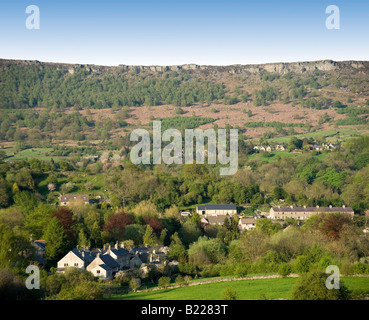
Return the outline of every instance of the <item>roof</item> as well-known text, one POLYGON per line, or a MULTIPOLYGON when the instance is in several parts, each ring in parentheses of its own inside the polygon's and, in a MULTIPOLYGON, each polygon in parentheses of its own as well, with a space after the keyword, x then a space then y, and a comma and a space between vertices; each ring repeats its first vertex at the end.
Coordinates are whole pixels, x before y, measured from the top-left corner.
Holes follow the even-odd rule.
POLYGON ((237 210, 237 206, 233 204, 207 204, 205 205, 198 205, 197 208, 199 210, 237 210))
POLYGON ((86 194, 62 194, 64 195, 60 195, 60 201, 64 202, 77 201, 75 200, 89 201, 89 196, 86 194))
POLYGON ((253 218, 241 218, 240 221, 241 224, 256 224, 257 220, 253 218))
MULTIPOLYGON (((219 216, 209 216, 205 219, 210 223, 208 224, 223 224, 225 219, 228 217, 226 217, 222 215, 219 216)), ((229 216, 228 218, 229 219, 229 216)))
POLYGON ((272 209, 276 212, 318 212, 316 213, 323 212, 345 212, 350 213, 354 211, 351 207, 272 207, 272 209))
POLYGON ((110 268, 106 265, 105 264, 101 264, 101 265, 95 267, 95 268, 99 267, 107 271, 108 271, 112 268, 110 268))
POLYGON ((120 256, 124 255, 129 254, 129 251, 123 248, 117 248, 119 249, 113 248, 111 248, 110 251, 113 252, 116 256, 120 256))
POLYGON ((105 265, 112 269, 118 267, 119 267, 119 265, 110 255, 106 254, 102 255, 100 255, 100 259, 104 262, 105 265))
POLYGON ((71 250, 77 257, 86 262, 93 261, 95 259, 96 255, 89 251, 80 251, 75 248, 71 250))
POLYGON ((41 248, 43 250, 45 250, 45 240, 36 240, 32 243, 34 244, 41 248))

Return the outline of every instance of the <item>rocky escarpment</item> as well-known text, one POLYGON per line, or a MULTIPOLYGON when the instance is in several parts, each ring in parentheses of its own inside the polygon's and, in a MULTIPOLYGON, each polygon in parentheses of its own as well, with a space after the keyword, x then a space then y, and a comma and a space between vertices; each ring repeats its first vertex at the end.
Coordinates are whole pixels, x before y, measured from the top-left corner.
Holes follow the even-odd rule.
POLYGON ((244 73, 249 74, 254 74, 266 72, 284 74, 292 72, 301 74, 301 73, 318 71, 329 72, 337 71, 347 73, 356 72, 360 71, 365 73, 369 73, 369 61, 340 61, 340 62, 328 60, 301 62, 281 63, 254 64, 246 65, 239 65, 217 66, 190 64, 166 66, 145 66, 141 65, 137 66, 127 65, 120 65, 116 67, 89 65, 41 62, 34 60, 12 60, 0 59, 0 67, 5 67, 14 64, 27 66, 31 65, 48 66, 54 66, 67 69, 72 75, 78 68, 86 68, 93 72, 103 72, 112 69, 119 69, 127 71, 135 69, 138 70, 144 70, 152 72, 164 72, 170 70, 174 71, 189 70, 199 71, 204 70, 214 72, 236 74, 240 74, 244 73))

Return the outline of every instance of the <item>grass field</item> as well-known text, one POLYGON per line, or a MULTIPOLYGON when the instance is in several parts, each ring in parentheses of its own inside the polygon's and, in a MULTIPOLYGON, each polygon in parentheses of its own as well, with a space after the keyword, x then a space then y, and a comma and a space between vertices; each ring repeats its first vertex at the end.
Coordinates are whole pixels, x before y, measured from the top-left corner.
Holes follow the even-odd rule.
POLYGON ((52 157, 54 161, 59 161, 64 157, 54 156, 50 156, 47 154, 53 150, 52 148, 32 148, 23 150, 18 152, 13 148, 6 148, 4 150, 9 158, 7 159, 10 160, 28 160, 32 158, 35 158, 44 161, 50 161, 52 157))
MULTIPOLYGON (((222 294, 225 289, 231 287, 238 293, 240 300, 258 300, 262 298, 271 299, 291 299, 292 290, 298 278, 274 278, 272 279, 238 280, 236 281, 218 282, 185 287, 164 289, 152 291, 132 293, 127 295, 117 294, 107 296, 104 298, 111 300, 222 300, 222 294)), ((364 290, 369 292, 369 277, 342 277, 341 280, 350 290, 364 290)))

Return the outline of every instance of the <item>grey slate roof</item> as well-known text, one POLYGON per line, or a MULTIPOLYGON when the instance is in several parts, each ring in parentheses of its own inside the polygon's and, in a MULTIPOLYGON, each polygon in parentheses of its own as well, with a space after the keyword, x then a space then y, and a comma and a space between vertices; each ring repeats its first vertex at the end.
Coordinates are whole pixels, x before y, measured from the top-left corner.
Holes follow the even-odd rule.
POLYGON ((198 210, 236 210, 237 208, 237 206, 233 204, 208 204, 204 205, 199 205, 197 206, 198 210))
POLYGON ((94 260, 96 256, 96 254, 91 253, 93 252, 88 251, 80 251, 75 248, 71 250, 74 254, 82 260, 86 262, 90 262, 94 260), (84 253, 84 255, 83 257, 82 252, 84 253))
POLYGON ((229 217, 225 217, 224 215, 219 215, 221 216, 209 216, 205 219, 207 220, 209 224, 218 224, 223 225, 226 218, 227 219, 229 220, 229 217))
POLYGON ((106 265, 110 268, 113 269, 117 267, 119 268, 119 264, 109 255, 107 254, 103 254, 105 255, 100 255, 100 258, 104 263, 106 265))
POLYGON ((110 251, 112 252, 117 256, 122 256, 130 253, 129 252, 129 251, 123 248, 117 248, 119 249, 111 248, 110 251))
POLYGON ((301 207, 272 207, 275 212, 344 212, 349 213, 354 211, 351 207, 305 207, 307 208, 301 207))

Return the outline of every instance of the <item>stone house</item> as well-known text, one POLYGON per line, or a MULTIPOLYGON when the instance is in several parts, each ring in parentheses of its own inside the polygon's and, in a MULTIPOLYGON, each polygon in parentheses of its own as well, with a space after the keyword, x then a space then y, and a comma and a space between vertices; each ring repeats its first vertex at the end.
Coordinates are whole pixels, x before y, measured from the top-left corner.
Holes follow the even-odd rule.
POLYGON ((87 266, 86 270, 90 272, 95 276, 100 278, 104 280, 110 280, 114 278, 115 273, 119 271, 119 263, 113 259, 110 255, 111 254, 103 254, 98 253, 95 259, 87 266))
POLYGON ((224 216, 228 214, 231 215, 237 214, 237 206, 233 204, 207 204, 205 205, 198 205, 196 208, 196 212, 201 216, 209 217, 210 216, 216 216, 220 215, 224 216))
POLYGON ((116 243, 113 249, 109 245, 109 247, 106 253, 107 254, 109 254, 114 260, 118 262, 119 266, 119 270, 120 269, 126 268, 130 266, 130 260, 131 256, 130 252, 123 247, 118 247, 118 243, 116 243))
POLYGON ((70 267, 74 267, 78 269, 86 269, 87 266, 95 259, 95 255, 92 253, 88 251, 84 250, 80 251, 76 249, 73 249, 67 253, 62 259, 58 261, 57 266, 57 272, 64 272, 66 268, 70 267))
POLYGON ((85 204, 89 204, 89 196, 85 194, 64 194, 59 196, 60 205, 63 206, 67 206, 72 202, 81 202, 85 204))
POLYGON ((254 228, 255 228, 256 222, 257 220, 254 218, 250 218, 251 217, 247 218, 243 218, 239 219, 239 229, 242 230, 250 230, 254 228))
POLYGON ((287 207, 282 207, 279 206, 275 207, 271 207, 268 218, 273 219, 283 220, 287 218, 287 217, 292 218, 299 220, 305 220, 316 214, 323 213, 342 213, 350 215, 353 219, 354 214, 354 210, 350 207, 343 206, 341 207, 335 207, 331 206, 327 207, 318 207, 320 206, 312 207, 305 207, 307 206, 299 207, 295 207, 291 206, 287 207))

